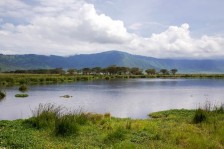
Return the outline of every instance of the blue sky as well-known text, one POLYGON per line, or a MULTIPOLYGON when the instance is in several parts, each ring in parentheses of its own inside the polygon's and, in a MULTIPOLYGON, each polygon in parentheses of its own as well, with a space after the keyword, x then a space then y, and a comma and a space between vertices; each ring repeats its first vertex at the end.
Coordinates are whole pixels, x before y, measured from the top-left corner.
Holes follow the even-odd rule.
POLYGON ((171 0, 167 1, 163 0, 53 0, 0 0, 0 53, 7 54, 28 54, 61 55, 65 56, 70 55, 86 53, 93 53, 111 50, 118 50, 134 54, 142 55, 161 58, 190 58, 205 59, 223 58, 224 54, 224 17, 223 0, 189 0, 185 1, 175 0, 171 0))

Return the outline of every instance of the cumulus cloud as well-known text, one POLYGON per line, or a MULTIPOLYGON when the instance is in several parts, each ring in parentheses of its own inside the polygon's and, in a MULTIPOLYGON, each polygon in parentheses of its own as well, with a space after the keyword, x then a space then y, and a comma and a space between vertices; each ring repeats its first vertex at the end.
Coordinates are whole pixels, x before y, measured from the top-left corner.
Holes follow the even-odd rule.
MULTIPOLYGON (((83 0, 54 0, 41 0, 35 1, 35 4, 27 3, 23 0, 0 0, 0 16, 1 20, 0 27, 0 53, 11 54, 24 54, 29 53, 40 54, 71 55, 79 53, 92 53, 113 50, 119 50, 132 53, 156 57, 170 57, 201 58, 208 58, 220 56, 224 56, 224 51, 221 50, 224 45, 224 41, 223 37, 205 35, 200 38, 193 38, 190 33, 190 27, 186 22, 180 26, 171 26, 163 32, 158 34, 153 34, 146 38, 140 36, 133 33, 129 33, 121 20, 114 20, 108 16, 97 12, 93 4, 88 3, 83 0)), ((131 25, 129 28, 136 30, 141 27, 141 23, 131 25)))

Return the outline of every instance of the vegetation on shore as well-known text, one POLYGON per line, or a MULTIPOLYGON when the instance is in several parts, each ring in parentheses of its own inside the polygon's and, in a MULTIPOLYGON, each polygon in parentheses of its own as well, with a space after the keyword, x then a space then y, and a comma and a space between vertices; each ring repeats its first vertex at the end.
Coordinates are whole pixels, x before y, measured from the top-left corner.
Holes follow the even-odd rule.
POLYGON ((15 97, 17 97, 24 98, 30 96, 27 94, 16 94, 15 97))
POLYGON ((139 119, 123 119, 111 117, 109 113, 103 115, 90 113, 83 113, 79 111, 67 111, 63 108, 50 104, 46 105, 40 105, 34 112, 33 117, 25 120, 4 121, 0 121, 0 147, 4 148, 131 148, 162 148, 166 149, 191 148, 195 149, 224 148, 224 109, 223 105, 214 108, 209 106, 197 110, 172 110, 153 113, 150 114, 151 119, 137 120, 139 119), (201 119, 202 114, 205 118, 201 119))
POLYGON ((85 75, 79 74, 75 75, 63 74, 64 75, 58 74, 7 74, 1 73, 0 76, 0 86, 5 86, 24 85, 43 84, 50 84, 63 83, 67 83, 79 81, 87 81, 100 79, 102 80, 121 79, 125 79, 144 78, 170 78, 172 79, 185 78, 189 79, 194 78, 198 78, 203 79, 207 78, 224 79, 224 74, 174 74, 176 75, 170 74, 164 74, 166 75, 160 74, 154 74, 130 75, 85 75))

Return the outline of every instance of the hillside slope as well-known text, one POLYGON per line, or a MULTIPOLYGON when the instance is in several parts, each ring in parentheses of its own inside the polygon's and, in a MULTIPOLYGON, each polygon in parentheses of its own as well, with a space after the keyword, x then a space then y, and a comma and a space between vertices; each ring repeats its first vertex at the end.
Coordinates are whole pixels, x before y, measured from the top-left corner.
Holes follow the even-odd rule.
POLYGON ((93 54, 83 54, 66 57, 58 56, 50 55, 52 56, 36 55, 32 54, 24 55, 0 55, 0 67, 2 71, 6 71, 20 69, 29 69, 52 68, 57 68, 59 67, 67 69, 70 68, 75 68, 80 69, 86 67, 90 67, 90 68, 98 66, 101 67, 107 67, 111 65, 123 66, 130 67, 138 67, 142 69, 154 68, 159 70, 163 68, 170 69, 175 68, 179 70, 179 72, 192 73, 224 73, 224 60, 186 60, 178 59, 180 60, 174 59, 161 59, 136 55, 129 54, 124 52, 116 51, 109 51, 105 52, 93 54))

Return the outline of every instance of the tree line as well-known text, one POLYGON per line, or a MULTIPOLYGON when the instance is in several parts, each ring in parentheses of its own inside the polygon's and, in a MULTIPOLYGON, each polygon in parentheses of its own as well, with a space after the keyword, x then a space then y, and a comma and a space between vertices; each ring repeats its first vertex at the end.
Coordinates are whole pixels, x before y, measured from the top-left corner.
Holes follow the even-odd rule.
POLYGON ((160 74, 167 75, 171 74, 175 75, 178 71, 177 69, 170 69, 172 70, 165 69, 161 69, 159 70, 152 68, 144 70, 137 67, 132 67, 132 68, 113 65, 110 66, 105 68, 98 67, 90 68, 85 67, 87 68, 78 69, 72 68, 65 70, 63 68, 47 69, 43 69, 25 70, 18 70, 6 72, 7 73, 14 73, 37 74, 68 74, 73 75, 78 74, 89 75, 93 74, 98 75, 102 74, 103 75, 141 75, 146 74, 151 75, 160 74))

